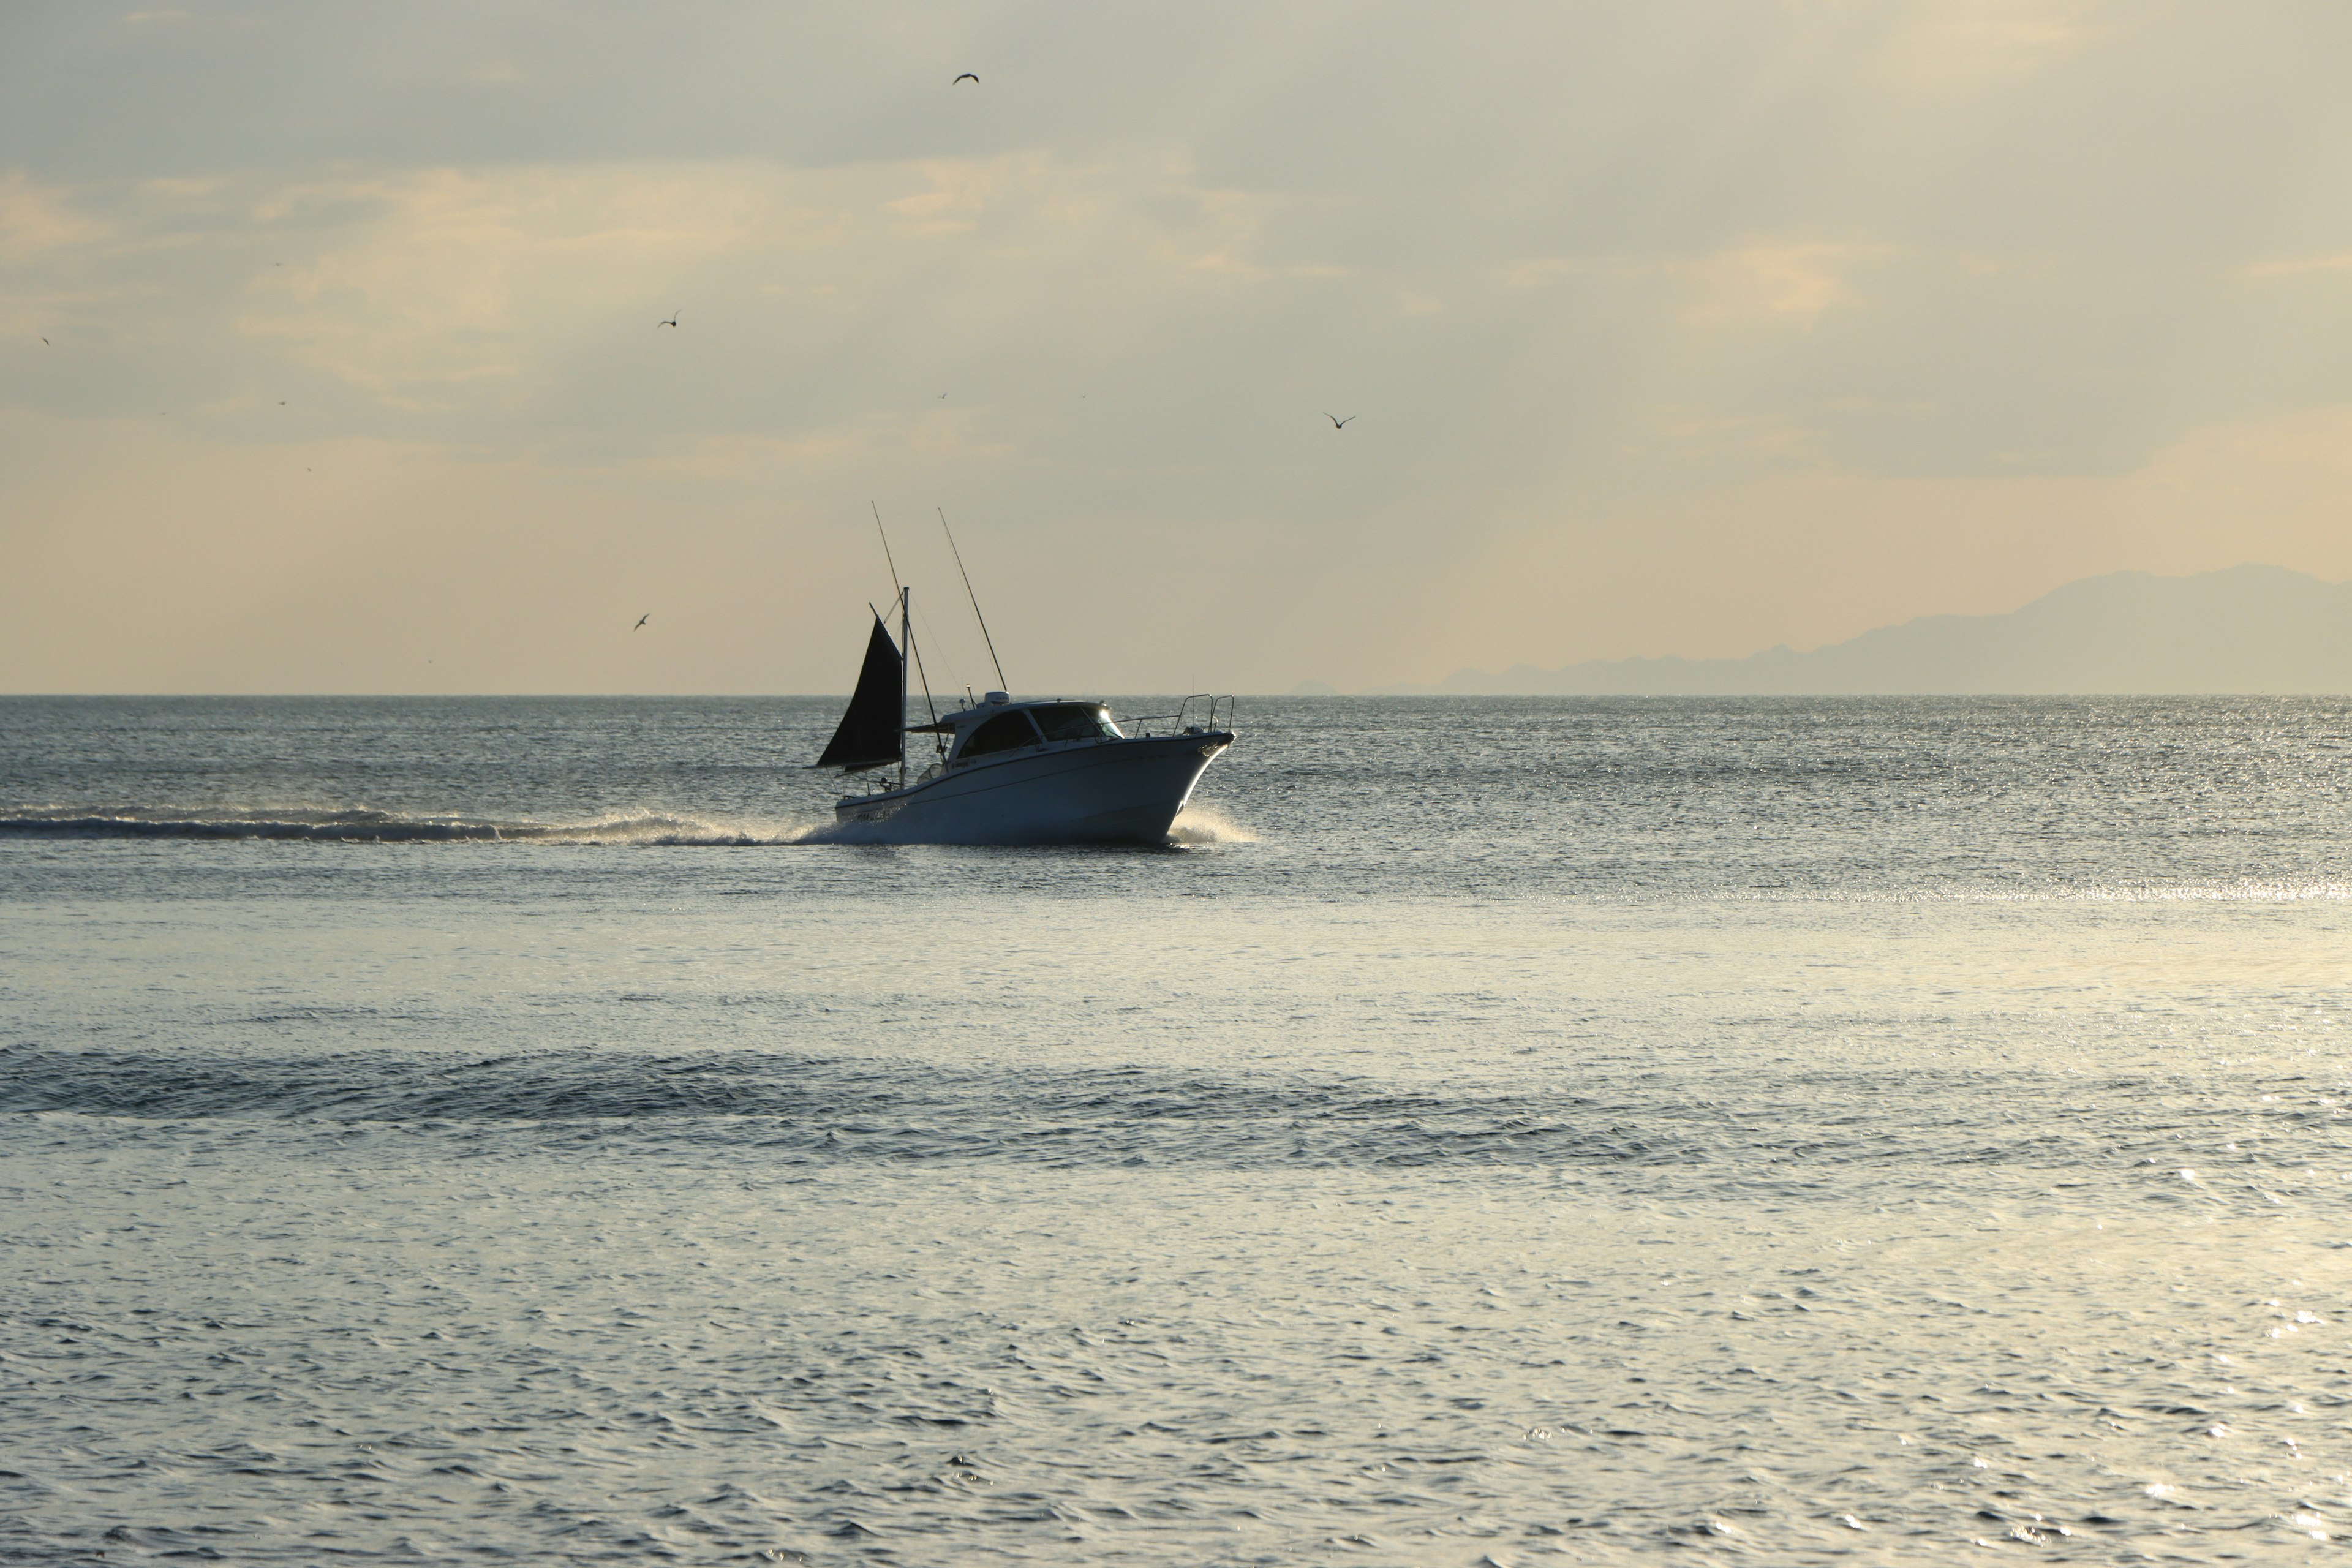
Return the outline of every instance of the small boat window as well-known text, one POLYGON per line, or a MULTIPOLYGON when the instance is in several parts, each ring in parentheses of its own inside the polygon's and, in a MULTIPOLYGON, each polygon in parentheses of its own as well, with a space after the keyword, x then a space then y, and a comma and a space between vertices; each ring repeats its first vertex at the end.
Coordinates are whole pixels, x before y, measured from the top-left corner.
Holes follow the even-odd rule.
POLYGON ((1025 711, 1016 711, 999 715, 983 722, 965 740, 958 754, 959 761, 995 752, 1037 744, 1038 736, 1025 711))
POLYGON ((1045 739, 1054 742, 1120 738, 1121 733, 1110 720, 1106 710, 1095 705, 1076 703, 1045 705, 1030 710, 1045 739))

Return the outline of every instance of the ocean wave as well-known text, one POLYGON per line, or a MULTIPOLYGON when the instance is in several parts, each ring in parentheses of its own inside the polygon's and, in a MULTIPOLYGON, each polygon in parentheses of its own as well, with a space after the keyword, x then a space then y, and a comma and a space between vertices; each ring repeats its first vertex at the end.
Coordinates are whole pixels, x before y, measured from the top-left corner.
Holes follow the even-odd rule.
POLYGON ((1574 1095, 1411 1091, 1363 1081, 1234 1081, 1132 1069, 992 1071, 759 1053, 697 1057, 562 1051, 457 1058, 372 1050, 324 1054, 103 1051, 0 1046, 0 1113, 181 1122, 537 1126, 568 1146, 584 1132, 799 1152, 829 1160, 929 1162, 948 1159, 1084 1165, 1152 1163, 1407 1165, 1432 1163, 1685 1163, 1706 1157, 1712 1132, 1628 1124, 1622 1109, 1606 1110, 1574 1095))
MULTIPOLYGON (((370 1126, 514 1137, 520 1146, 563 1152, 637 1141, 852 1163, 1011 1163, 1103 1169, 1139 1165, 1396 1170, 1424 1166, 1675 1171, 1705 1185, 1817 1180, 1824 1170, 1989 1173, 2006 1168, 2045 1183, 2055 1148, 2170 1201, 2212 1195, 2174 1192, 2182 1150, 2249 1141, 2243 1109, 2220 1100, 2200 1114, 2170 1102, 2158 1118, 2116 1118, 2111 1107, 2147 1098, 2150 1080, 2133 1073, 2065 1085, 2064 1097, 1989 1129, 1969 1110, 2003 1074, 1935 1074, 1895 1089, 1911 1110, 1892 1119, 1855 1109, 1890 1099, 1882 1074, 1817 1073, 1777 1086, 1776 1095, 1737 1102, 1622 1085, 1601 1094, 1535 1084, 1399 1085, 1339 1075, 1209 1074, 1147 1068, 985 1068, 760 1051, 694 1055, 567 1049, 481 1056, 372 1049, 310 1054, 275 1049, 116 1050, 0 1045, 0 1114, 203 1129, 230 1123, 355 1131, 370 1126)), ((2335 1145, 2334 1112, 2314 1096, 2266 1108, 2258 1131, 2265 1183, 2277 1189, 2282 1170, 2318 1163, 2335 1145)), ((310 1020, 299 1009, 248 1019, 256 1033, 310 1020)))

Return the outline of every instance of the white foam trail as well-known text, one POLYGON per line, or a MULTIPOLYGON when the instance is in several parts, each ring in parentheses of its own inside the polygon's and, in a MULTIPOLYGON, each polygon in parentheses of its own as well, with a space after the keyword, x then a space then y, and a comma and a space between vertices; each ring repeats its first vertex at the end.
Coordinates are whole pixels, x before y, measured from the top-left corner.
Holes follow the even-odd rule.
POLYGON ((364 808, 110 806, 98 807, 44 806, 0 814, 0 837, 62 838, 163 838, 377 843, 520 843, 624 846, 784 846, 807 841, 824 830, 805 822, 713 819, 650 810, 615 813, 581 822, 562 823, 479 818, 452 814, 424 815, 364 808))
POLYGON ((1203 847, 1223 844, 1243 844, 1257 842, 1256 837, 1214 807, 1193 803, 1188 805, 1179 815, 1170 831, 1170 840, 1176 844, 1203 847))
POLYGON ((508 840, 609 846, 782 846, 823 841, 831 826, 801 822, 715 819, 648 812, 615 815, 583 824, 532 827, 502 835, 508 840))

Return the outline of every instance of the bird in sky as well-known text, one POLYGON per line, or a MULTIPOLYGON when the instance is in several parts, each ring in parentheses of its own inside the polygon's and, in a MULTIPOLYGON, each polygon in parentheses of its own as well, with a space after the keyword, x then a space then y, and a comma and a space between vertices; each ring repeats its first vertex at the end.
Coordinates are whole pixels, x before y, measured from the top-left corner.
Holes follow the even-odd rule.
POLYGON ((649 621, 650 616, 649 611, 633 626, 632 630, 640 629, 649 621))
POLYGON ((968 79, 978 85, 981 79, 976 73, 964 72, 955 78, 951 85, 955 85, 968 79))
POLYGON ((44 342, 45 346, 50 346, 50 341, 44 336, 41 341, 44 342))
POLYGON ((1332 421, 1335 429, 1343 429, 1346 424, 1353 421, 1359 416, 1349 416, 1344 420, 1326 411, 1326 416, 1332 421))
POLYGON ((665 326, 674 328, 678 324, 677 317, 680 312, 674 310, 672 317, 657 321, 657 328, 665 326))

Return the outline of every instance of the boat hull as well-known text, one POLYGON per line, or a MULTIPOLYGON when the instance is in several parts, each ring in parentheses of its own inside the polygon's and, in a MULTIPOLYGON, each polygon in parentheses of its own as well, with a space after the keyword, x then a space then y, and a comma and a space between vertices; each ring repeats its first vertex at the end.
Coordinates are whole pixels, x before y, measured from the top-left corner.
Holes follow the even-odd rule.
POLYGON ((1208 731, 1175 736, 1133 737, 1051 746, 962 764, 900 790, 844 798, 836 804, 837 819, 892 842, 988 845, 1042 844, 1162 844, 1203 771, 1234 739, 1228 731, 1208 731))

